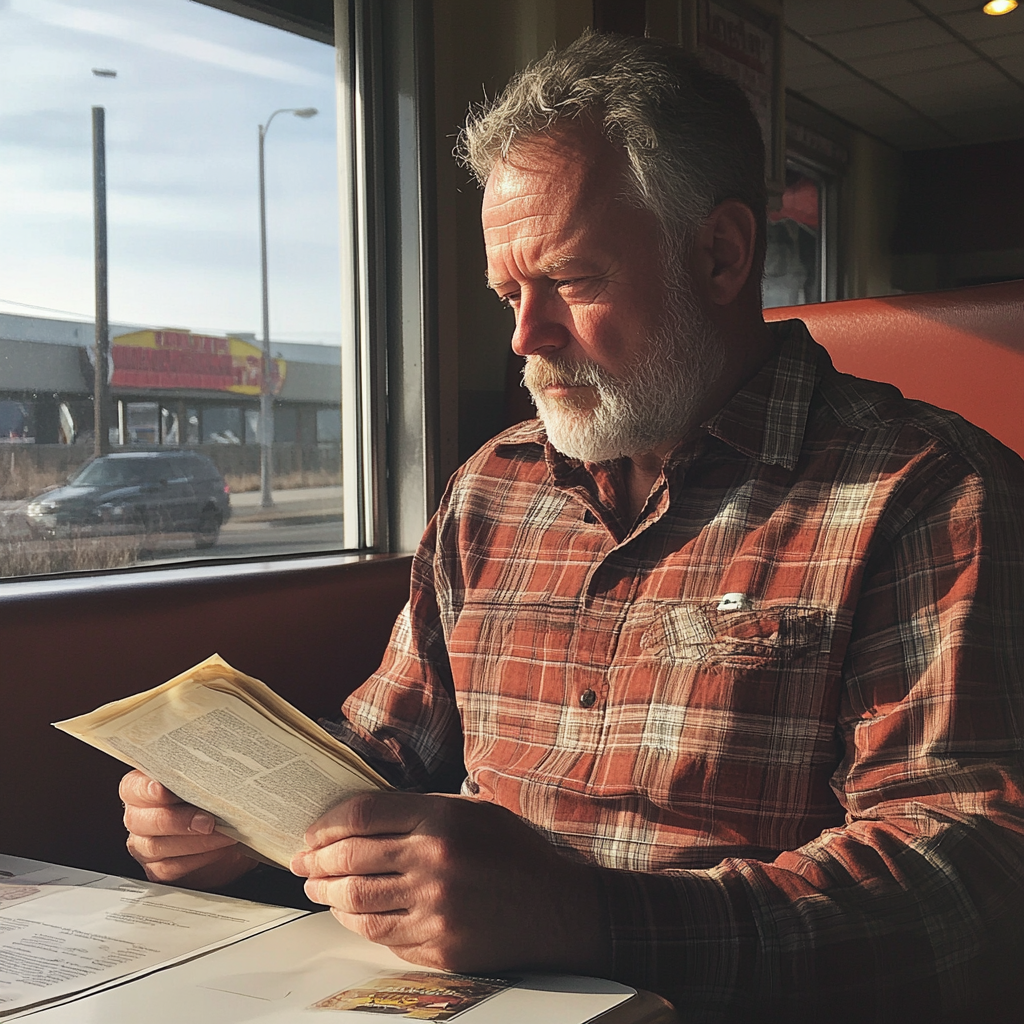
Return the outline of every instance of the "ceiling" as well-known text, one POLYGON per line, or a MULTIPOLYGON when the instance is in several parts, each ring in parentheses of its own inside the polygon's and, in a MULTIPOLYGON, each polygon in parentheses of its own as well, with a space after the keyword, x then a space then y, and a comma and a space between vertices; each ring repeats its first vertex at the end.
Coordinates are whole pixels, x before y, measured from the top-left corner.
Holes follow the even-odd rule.
POLYGON ((993 17, 982 13, 980 0, 785 0, 785 65, 788 90, 904 151, 1024 138, 1024 4, 1008 15, 993 17))

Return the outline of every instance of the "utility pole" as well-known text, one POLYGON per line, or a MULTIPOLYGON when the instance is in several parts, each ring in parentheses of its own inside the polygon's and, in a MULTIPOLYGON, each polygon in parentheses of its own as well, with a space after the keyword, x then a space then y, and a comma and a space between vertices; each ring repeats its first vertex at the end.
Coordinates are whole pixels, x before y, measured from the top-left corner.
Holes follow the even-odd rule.
POLYGON ((109 452, 108 397, 108 363, 109 341, 107 237, 105 151, 105 109, 101 106, 92 106, 95 279, 94 445, 94 455, 98 457, 109 452))
POLYGON ((272 359, 269 326, 269 304, 266 226, 265 163, 265 135, 270 123, 269 118, 266 126, 259 125, 259 196, 262 303, 262 320, 263 342, 259 427, 261 454, 260 466, 261 492, 260 507, 273 508, 272 483, 272 444, 274 435, 273 418, 273 398, 271 386, 271 375, 272 359))
POLYGON ((265 137, 274 118, 280 113, 291 113, 298 118, 307 119, 317 115, 317 108, 287 108, 276 110, 270 115, 265 125, 259 125, 259 197, 263 339, 262 352, 262 378, 260 398, 261 495, 260 508, 273 508, 272 483, 272 447, 274 436, 273 411, 272 374, 274 366, 272 359, 269 323, 269 300, 267 250, 265 170, 265 137))

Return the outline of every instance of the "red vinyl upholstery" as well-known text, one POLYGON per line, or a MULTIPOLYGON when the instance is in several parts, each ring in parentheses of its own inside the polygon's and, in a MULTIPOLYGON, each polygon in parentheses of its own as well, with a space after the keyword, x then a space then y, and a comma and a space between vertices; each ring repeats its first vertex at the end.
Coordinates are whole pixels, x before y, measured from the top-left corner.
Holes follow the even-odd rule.
POLYGON ((906 397, 925 401, 956 412, 990 433, 1024 457, 1024 280, 945 291, 830 302, 765 310, 766 321, 799 318, 805 322, 814 338, 828 350, 838 370, 897 385, 906 397))

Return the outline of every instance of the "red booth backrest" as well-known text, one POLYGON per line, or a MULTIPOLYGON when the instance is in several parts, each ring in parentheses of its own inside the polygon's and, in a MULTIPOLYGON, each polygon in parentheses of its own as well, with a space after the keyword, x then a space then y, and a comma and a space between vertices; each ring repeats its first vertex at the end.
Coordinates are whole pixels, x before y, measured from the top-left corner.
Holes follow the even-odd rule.
POLYGON ((897 385, 906 397, 925 401, 956 412, 977 424, 1024 457, 1024 280, 948 291, 830 302, 765 310, 765 319, 771 321, 793 318, 803 319, 814 338, 828 350, 838 370, 897 385))

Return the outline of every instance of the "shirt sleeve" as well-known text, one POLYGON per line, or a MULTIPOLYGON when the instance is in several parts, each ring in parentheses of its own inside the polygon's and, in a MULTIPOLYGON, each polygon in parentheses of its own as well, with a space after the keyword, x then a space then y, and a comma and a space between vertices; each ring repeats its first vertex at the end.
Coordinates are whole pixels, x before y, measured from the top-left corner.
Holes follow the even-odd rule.
POLYGON ((616 979, 662 993, 682 1010, 686 1020, 1020 1020, 1020 996, 1014 990, 1024 947, 1024 804, 1022 800, 1022 614, 1024 610, 1024 558, 1019 504, 1024 495, 1015 467, 1008 475, 964 476, 879 545, 865 572, 844 667, 837 739, 844 753, 831 785, 846 811, 845 824, 770 862, 731 858, 708 870, 671 870, 655 874, 597 869, 607 891, 616 979))
POLYGON ((427 792, 456 792, 465 776, 461 723, 455 701, 453 682, 439 614, 434 579, 434 551, 436 544, 436 519, 430 523, 412 562, 410 599, 396 621, 380 668, 347 698, 342 707, 343 718, 336 722, 324 722, 325 727, 353 748, 398 788, 427 792))

